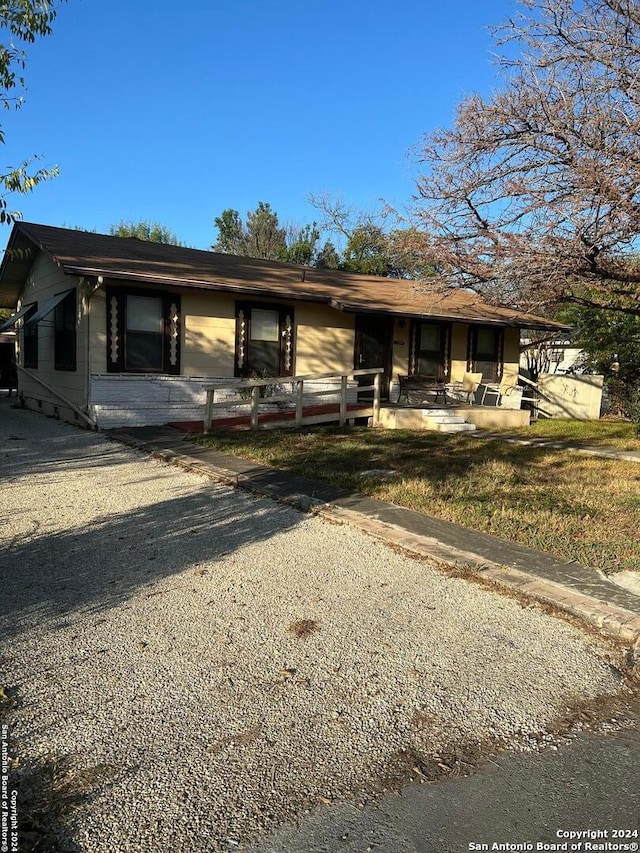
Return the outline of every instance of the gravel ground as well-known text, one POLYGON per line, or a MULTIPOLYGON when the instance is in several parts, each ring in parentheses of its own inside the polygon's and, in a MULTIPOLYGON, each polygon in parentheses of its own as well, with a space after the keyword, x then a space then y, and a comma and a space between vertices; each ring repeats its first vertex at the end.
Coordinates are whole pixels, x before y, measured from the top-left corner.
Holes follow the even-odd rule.
POLYGON ((85 851, 228 851, 313 807, 344 799, 360 801, 416 764, 426 775, 430 758, 505 740, 515 749, 529 748, 574 701, 618 693, 624 686, 586 636, 562 622, 404 556, 354 530, 333 525, 171 467, 94 434, 15 408, 0 404, 0 518, 2 683, 16 702, 11 731, 23 765, 62 755, 95 781, 92 797, 71 815, 68 848, 85 851))

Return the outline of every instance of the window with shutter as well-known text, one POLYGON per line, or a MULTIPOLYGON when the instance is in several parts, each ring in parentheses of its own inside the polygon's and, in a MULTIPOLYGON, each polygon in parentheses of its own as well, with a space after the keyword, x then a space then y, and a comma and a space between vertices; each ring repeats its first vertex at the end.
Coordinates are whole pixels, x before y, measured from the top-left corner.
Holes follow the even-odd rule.
POLYGON ((157 373, 180 374, 180 299, 179 295, 153 291, 134 290, 126 288, 107 288, 107 366, 109 372, 157 373))
POLYGON ((293 374, 294 351, 293 344, 293 308, 285 306, 268 304, 239 302, 236 307, 235 375, 245 377, 287 376, 293 374))

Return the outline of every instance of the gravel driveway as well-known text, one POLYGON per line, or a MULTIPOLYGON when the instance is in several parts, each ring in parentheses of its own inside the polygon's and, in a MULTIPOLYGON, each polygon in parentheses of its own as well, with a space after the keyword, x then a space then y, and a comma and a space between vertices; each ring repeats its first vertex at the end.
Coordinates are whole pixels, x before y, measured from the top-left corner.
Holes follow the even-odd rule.
POLYGON ((228 851, 306 810, 347 798, 356 803, 411 771, 427 776, 445 756, 504 740, 517 749, 530 748, 574 701, 618 693, 624 686, 587 637, 566 624, 400 554, 358 532, 222 486, 154 460, 104 438, 11 406, 4 399, 0 406, 0 519, 2 683, 15 701, 11 730, 23 766, 56 755, 92 780, 93 796, 71 815, 67 848, 85 851, 228 851))

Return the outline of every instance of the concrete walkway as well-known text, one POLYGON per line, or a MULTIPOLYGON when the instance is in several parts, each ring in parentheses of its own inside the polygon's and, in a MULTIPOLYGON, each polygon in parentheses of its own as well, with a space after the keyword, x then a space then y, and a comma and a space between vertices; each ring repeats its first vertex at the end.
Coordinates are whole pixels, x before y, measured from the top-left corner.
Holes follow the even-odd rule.
MULTIPOLYGON (((189 442, 186 436, 171 427, 139 427, 111 431, 110 435, 115 439, 143 450, 172 463, 242 489, 274 499, 340 523, 347 523, 391 544, 473 575, 485 582, 553 606, 622 643, 626 648, 629 667, 640 661, 640 596, 613 583, 595 570, 573 562, 567 562, 529 548, 437 518, 287 472, 280 471, 189 442)), ((638 453, 592 448, 599 455, 640 460, 638 453)), ((561 442, 546 442, 545 446, 569 446, 561 442)))
POLYGON ((640 450, 634 450, 630 451, 594 445, 587 445, 575 442, 553 439, 509 435, 502 433, 491 433, 481 431, 474 433, 472 437, 498 440, 519 445, 570 451, 615 460, 633 462, 640 462, 640 450))

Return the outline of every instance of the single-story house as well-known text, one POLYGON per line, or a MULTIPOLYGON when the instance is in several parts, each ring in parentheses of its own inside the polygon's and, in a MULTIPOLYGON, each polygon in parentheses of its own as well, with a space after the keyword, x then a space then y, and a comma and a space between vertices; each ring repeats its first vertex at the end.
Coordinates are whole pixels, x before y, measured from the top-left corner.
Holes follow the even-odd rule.
POLYGON ((254 376, 343 373, 359 368, 383 367, 382 395, 395 400, 398 375, 423 374, 442 382, 458 382, 466 371, 481 373, 485 382, 517 382, 520 329, 563 330, 562 324, 507 308, 489 305, 473 293, 443 288, 441 283, 388 279, 235 256, 18 221, 13 227, 0 270, 0 305, 17 311, 3 326, 17 331, 19 391, 25 405, 56 416, 99 428, 163 423, 202 417, 205 385, 254 376))

